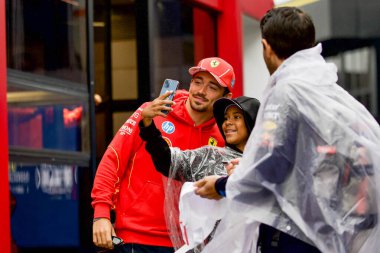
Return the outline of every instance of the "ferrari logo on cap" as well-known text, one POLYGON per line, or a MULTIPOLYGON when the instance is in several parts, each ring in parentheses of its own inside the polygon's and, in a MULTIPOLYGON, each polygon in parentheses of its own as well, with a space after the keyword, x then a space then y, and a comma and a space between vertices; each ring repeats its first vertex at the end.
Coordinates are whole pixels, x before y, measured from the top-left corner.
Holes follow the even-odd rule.
POLYGON ((216 146, 217 144, 217 140, 215 138, 211 137, 210 137, 208 141, 208 145, 212 146, 216 146))
POLYGON ((220 64, 220 62, 216 60, 212 60, 210 63, 211 67, 215 68, 216 67, 220 64))

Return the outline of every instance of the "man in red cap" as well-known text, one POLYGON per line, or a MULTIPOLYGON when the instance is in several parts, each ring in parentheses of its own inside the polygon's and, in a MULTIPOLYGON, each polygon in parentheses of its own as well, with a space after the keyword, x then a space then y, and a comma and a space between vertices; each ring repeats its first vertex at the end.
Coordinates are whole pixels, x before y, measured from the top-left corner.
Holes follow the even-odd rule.
POLYGON ((201 60, 198 65, 189 69, 192 78, 188 92, 183 90, 177 91, 174 100, 174 105, 170 108, 165 106, 167 101, 157 99, 149 103, 144 103, 124 124, 115 136, 105 153, 98 167, 91 196, 93 200, 92 205, 94 209, 93 241, 96 246, 109 249, 114 248, 114 252, 155 253, 165 253, 174 252, 173 246, 168 233, 163 210, 165 196, 162 176, 155 170, 151 157, 145 149, 145 144, 139 136, 138 122, 140 121, 142 112, 147 105, 161 107, 170 113, 156 118, 156 124, 161 132, 164 139, 172 146, 178 147, 183 150, 192 149, 206 145, 224 146, 224 142, 213 117, 213 102, 222 97, 231 98, 235 79, 234 72, 232 66, 221 58, 214 57, 201 60), (115 227, 111 225, 110 216, 111 209, 115 211, 116 216, 115 227))

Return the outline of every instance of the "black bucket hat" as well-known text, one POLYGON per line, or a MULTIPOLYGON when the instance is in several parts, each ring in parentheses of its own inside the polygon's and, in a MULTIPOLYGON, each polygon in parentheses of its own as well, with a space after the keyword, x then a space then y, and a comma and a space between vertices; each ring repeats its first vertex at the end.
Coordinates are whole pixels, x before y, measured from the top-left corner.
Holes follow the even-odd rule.
POLYGON ((255 124, 256 118, 260 104, 259 100, 249 97, 245 96, 241 96, 234 99, 225 98, 225 97, 219 99, 214 103, 213 108, 213 113, 219 129, 224 139, 225 137, 222 129, 222 125, 224 121, 224 115, 227 108, 232 105, 235 105, 243 111, 244 118, 247 129, 249 134, 250 134, 255 124))

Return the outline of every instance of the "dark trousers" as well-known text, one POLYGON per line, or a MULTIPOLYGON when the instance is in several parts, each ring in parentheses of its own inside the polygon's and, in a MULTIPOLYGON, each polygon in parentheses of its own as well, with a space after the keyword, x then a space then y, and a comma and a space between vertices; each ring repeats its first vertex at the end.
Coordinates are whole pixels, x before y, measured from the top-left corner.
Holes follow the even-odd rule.
POLYGON ((280 231, 274 228, 264 224, 261 224, 259 229, 258 248, 258 253, 321 253, 317 248, 294 237, 280 231))
POLYGON ((117 253, 174 253, 174 249, 172 247, 168 247, 156 246, 147 245, 135 244, 128 243, 118 246, 112 251, 110 252, 117 253))

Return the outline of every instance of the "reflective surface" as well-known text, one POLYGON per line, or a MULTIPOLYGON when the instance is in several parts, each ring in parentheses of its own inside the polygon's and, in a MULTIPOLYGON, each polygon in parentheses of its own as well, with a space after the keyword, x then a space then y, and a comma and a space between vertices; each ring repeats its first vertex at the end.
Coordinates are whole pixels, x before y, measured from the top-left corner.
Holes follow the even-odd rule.
POLYGON ((68 151, 78 151, 89 152, 89 145, 87 136, 88 132, 88 110, 85 98, 75 97, 62 93, 46 91, 41 89, 23 88, 18 88, 10 86, 7 93, 8 105, 8 127, 9 145, 12 147, 17 147, 37 149, 48 149, 68 151))
POLYGON ((91 176, 90 159, 89 92, 87 60, 87 51, 89 44, 87 40, 86 15, 86 0, 6 0, 7 42, 7 83, 9 160, 9 182, 11 194, 12 212, 11 220, 12 252, 30 253, 35 252, 78 252, 83 245, 80 240, 90 234, 90 229, 84 228, 90 220, 83 218, 79 219, 79 215, 89 217, 90 210, 89 195, 91 176))
POLYGON ((79 83, 86 84, 86 19, 85 0, 62 0, 58 1, 42 0, 27 1, 17 0, 12 1, 6 1, 7 13, 7 61, 10 68, 52 77, 73 81, 79 83))
POLYGON ((152 7, 154 10, 151 17, 152 18, 153 46, 154 55, 152 59, 152 97, 157 97, 161 88, 163 81, 167 78, 174 79, 180 81, 180 88, 188 89, 191 77, 188 73, 188 68, 195 65, 200 60, 206 57, 217 56, 216 43, 216 16, 211 12, 186 4, 186 1, 168 0, 170 1, 162 1, 152 7))

